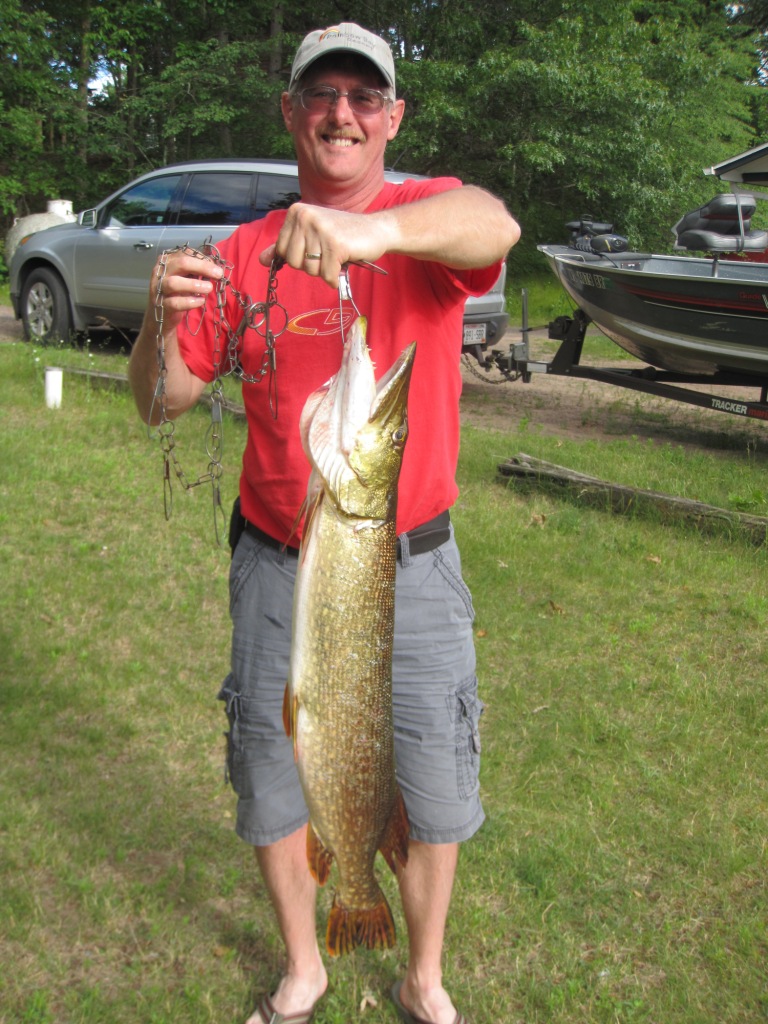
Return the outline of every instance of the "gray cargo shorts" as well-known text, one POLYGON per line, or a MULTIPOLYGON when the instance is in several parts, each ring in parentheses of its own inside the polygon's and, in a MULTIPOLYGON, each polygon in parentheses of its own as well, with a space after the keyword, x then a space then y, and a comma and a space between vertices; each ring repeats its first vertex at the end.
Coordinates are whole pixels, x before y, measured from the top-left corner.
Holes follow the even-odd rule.
MULTIPOLYGON (((412 839, 433 844, 460 842, 472 836, 485 819, 479 795, 479 721, 483 706, 478 697, 472 626, 474 616, 471 597, 461 575, 460 560, 452 529, 450 540, 434 550, 410 556, 406 542, 397 564, 393 682, 393 699, 396 771, 409 816, 412 839)), ((236 831, 245 841, 257 846, 268 845, 294 832, 309 819, 293 756, 293 746, 283 730, 282 707, 289 665, 293 593, 297 558, 272 548, 244 532, 234 552, 230 575, 230 608, 233 626, 231 670, 218 694, 227 712, 227 775, 238 797, 236 831)))

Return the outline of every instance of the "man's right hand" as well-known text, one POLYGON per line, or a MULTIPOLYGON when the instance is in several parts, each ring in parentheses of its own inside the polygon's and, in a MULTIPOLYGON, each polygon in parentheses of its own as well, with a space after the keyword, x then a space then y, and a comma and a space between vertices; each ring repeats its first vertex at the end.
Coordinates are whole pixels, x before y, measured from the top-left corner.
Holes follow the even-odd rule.
POLYGON ((190 310, 202 307, 224 273, 224 269, 207 256, 199 256, 180 250, 159 259, 155 265, 150 282, 149 306, 155 310, 158 300, 162 301, 164 329, 175 329, 184 314, 190 310), (158 297, 158 285, 161 292, 158 297))
POLYGON ((198 256, 180 250, 161 257, 154 266, 150 280, 148 302, 142 327, 132 349, 129 367, 129 378, 136 403, 143 420, 157 425, 159 410, 155 395, 159 373, 158 362, 158 335, 162 334, 166 372, 165 383, 165 413, 171 419, 192 407, 204 392, 205 382, 190 371, 180 353, 177 338, 177 327, 188 312, 202 307, 224 273, 223 269, 208 257, 198 256))

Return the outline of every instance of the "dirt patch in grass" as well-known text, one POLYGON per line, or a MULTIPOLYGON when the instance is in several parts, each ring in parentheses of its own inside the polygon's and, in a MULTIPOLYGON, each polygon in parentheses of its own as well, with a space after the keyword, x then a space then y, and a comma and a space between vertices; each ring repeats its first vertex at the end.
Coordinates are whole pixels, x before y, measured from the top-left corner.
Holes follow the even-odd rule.
MULTIPOLYGON (((768 426, 764 423, 600 382, 545 374, 534 374, 530 383, 505 381, 499 370, 483 371, 474 359, 465 356, 462 366, 463 387, 462 414, 464 421, 480 428, 508 432, 521 427, 568 439, 594 439, 608 436, 654 438, 660 442, 714 450, 758 450, 768 453, 768 426)), ((730 388, 703 386, 694 390, 747 402, 760 399, 760 388, 730 388)), ((547 343, 545 331, 532 332, 531 353, 533 359, 551 360, 553 343, 547 343)), ((585 353, 581 364, 605 367, 638 368, 643 364, 630 358, 592 359, 585 353)), ((518 340, 518 336, 510 332, 504 338, 502 349, 518 340)))
POLYGON ((23 334, 21 321, 14 318, 12 307, 6 306, 0 306, 0 342, 17 341, 22 340, 23 334))

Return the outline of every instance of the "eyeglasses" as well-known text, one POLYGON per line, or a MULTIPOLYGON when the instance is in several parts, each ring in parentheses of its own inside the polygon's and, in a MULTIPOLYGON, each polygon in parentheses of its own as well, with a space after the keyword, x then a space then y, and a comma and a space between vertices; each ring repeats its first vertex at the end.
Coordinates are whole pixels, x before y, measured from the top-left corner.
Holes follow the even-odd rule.
POLYGON ((372 116, 381 112, 384 107, 392 102, 391 98, 380 91, 375 89, 360 87, 344 92, 339 91, 332 87, 326 86, 315 86, 304 89, 298 94, 302 105, 307 111, 315 113, 327 113, 333 108, 341 97, 346 97, 349 105, 354 114, 361 116, 372 116))

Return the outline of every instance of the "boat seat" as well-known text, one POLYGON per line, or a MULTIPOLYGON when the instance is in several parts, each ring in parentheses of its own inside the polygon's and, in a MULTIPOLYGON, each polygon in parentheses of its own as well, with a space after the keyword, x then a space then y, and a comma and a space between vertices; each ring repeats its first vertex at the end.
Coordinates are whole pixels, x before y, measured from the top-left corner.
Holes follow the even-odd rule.
POLYGON ((684 232, 678 236, 678 243, 673 247, 677 250, 682 249, 693 251, 720 252, 758 252, 768 249, 768 231, 751 231, 742 236, 728 236, 709 231, 691 231, 684 232))
POLYGON ((756 202, 752 196, 729 193, 724 193, 716 196, 705 205, 684 215, 672 229, 676 239, 674 249, 716 252, 756 252, 768 249, 768 231, 751 230, 751 218, 755 212, 756 202))

